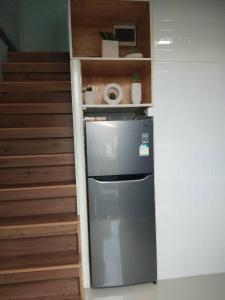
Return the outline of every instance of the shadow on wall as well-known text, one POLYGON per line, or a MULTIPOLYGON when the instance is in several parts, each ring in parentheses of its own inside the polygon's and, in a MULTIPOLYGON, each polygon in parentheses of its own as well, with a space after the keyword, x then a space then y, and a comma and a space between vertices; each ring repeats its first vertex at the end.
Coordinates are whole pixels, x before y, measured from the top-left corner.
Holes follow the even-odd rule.
POLYGON ((22 50, 27 51, 69 51, 68 24, 68 11, 67 0, 20 0, 20 10, 21 38, 22 50))
MULTIPOLYGON (((17 0, 0 0, 0 26, 5 33, 13 44, 14 44, 17 49, 20 49, 20 28, 19 23, 20 25, 19 16, 19 1, 17 0)), ((0 61, 2 61, 6 60, 7 50, 7 48, 3 41, 0 38, 0 61)))
MULTIPOLYGON (((40 1, 32 0, 0 0, 0 25, 6 34, 19 51, 69 51, 68 22, 68 13, 67 0, 38 0, 40 1)), ((7 48, 0 38, 0 61, 6 60, 7 48)))

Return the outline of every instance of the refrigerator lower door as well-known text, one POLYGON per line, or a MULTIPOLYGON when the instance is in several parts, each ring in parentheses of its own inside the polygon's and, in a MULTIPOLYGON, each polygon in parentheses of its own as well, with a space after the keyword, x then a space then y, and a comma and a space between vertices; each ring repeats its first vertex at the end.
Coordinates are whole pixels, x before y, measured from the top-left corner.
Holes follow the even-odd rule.
POLYGON ((156 257, 155 217, 154 194, 154 184, 152 176, 148 176, 143 179, 128 181, 117 181, 101 182, 92 178, 88 179, 89 201, 89 219, 90 239, 91 267, 92 287, 108 287, 153 282, 157 280, 156 257))

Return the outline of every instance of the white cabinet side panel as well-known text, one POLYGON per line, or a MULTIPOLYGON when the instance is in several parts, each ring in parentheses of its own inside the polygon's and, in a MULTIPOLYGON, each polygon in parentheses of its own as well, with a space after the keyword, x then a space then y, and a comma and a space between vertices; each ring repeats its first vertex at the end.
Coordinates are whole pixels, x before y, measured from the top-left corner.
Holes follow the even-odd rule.
POLYGON ((89 255, 88 226, 87 203, 86 180, 86 174, 84 144, 84 131, 83 122, 82 99, 82 92, 81 65, 79 60, 71 60, 71 71, 72 93, 73 116, 74 136, 75 157, 76 169, 76 177, 77 199, 78 213, 80 217, 81 243, 82 262, 83 276, 83 280, 84 288, 90 287, 90 278, 89 255))

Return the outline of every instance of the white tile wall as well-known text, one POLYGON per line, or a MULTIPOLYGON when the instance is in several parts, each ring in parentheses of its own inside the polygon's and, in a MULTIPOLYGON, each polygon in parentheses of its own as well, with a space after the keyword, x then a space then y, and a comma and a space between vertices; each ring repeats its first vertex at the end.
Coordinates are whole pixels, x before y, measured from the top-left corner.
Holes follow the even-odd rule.
POLYGON ((153 93, 155 109, 155 157, 158 258, 159 279, 212 273, 225 272, 225 127, 225 1, 211 1, 153 0, 154 23, 155 61, 153 65, 153 93), (169 40, 173 37, 173 45, 158 46, 157 41, 161 38, 169 40), (176 63, 177 58, 182 61, 176 63))
POLYGON ((206 60, 225 60, 225 0, 220 0, 154 0, 153 3, 154 27, 155 53, 155 59, 173 59, 206 60), (171 41, 171 45, 161 45, 158 43, 167 40, 171 41))

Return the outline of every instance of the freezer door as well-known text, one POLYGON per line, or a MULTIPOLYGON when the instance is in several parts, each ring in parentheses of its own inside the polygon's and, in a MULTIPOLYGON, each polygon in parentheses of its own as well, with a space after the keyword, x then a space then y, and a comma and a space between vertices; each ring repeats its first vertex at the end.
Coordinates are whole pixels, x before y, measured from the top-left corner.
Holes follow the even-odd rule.
POLYGON ((152 119, 147 119, 143 120, 118 121, 90 122, 86 122, 86 143, 87 159, 88 177, 117 175, 124 174, 146 174, 153 173, 153 123, 152 119))
POLYGON ((109 287, 151 282, 156 281, 157 277, 156 264, 156 248, 155 225, 154 188, 152 175, 145 178, 131 181, 105 182, 101 182, 91 178, 88 180, 89 198, 89 219, 90 241, 91 269, 92 287, 109 287))

